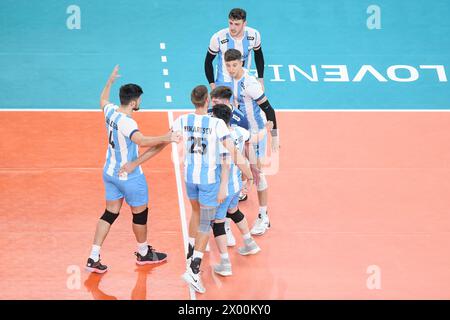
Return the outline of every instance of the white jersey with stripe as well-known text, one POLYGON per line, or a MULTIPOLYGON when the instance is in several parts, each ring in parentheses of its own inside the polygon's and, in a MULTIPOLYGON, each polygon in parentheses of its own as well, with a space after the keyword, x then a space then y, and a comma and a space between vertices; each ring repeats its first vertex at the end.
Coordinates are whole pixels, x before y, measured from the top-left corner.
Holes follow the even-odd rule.
POLYGON ((119 176, 119 171, 121 166, 128 162, 134 161, 138 156, 138 146, 131 139, 132 135, 139 130, 136 122, 129 116, 121 112, 117 112, 118 106, 111 104, 107 104, 104 108, 105 123, 108 137, 108 146, 106 154, 106 159, 104 167, 104 173, 110 176, 116 177, 122 180, 128 180, 143 174, 141 166, 135 169, 132 173, 119 176))
POLYGON ((239 110, 243 112, 249 123, 249 129, 251 132, 255 132, 265 128, 265 125, 267 121, 264 113, 256 102, 264 97, 264 92, 260 83, 256 78, 248 73, 248 70, 244 69, 243 76, 239 79, 233 79, 232 81, 234 97, 235 97, 236 101, 235 103, 239 106, 239 110))
POLYGON ((211 184, 220 181, 220 160, 224 151, 221 147, 222 143, 230 134, 229 130, 223 120, 217 118, 213 118, 208 115, 200 115, 193 113, 189 113, 181 116, 174 121, 172 128, 173 131, 178 131, 182 133, 185 147, 184 172, 185 181, 189 183, 200 184, 211 184))
MULTIPOLYGON (((250 135, 249 131, 243 128, 238 126, 233 126, 235 127, 231 127, 230 136, 237 150, 243 154, 244 154, 244 147, 246 142, 250 140, 250 135)), ((228 187, 228 195, 232 195, 240 191, 242 187, 242 175, 241 171, 235 163, 231 163, 228 187)))
POLYGON ((242 59, 245 68, 250 69, 252 66, 252 50, 259 49, 261 45, 261 37, 259 32, 255 29, 245 26, 243 38, 239 40, 234 39, 229 32, 228 28, 220 30, 211 37, 209 47, 209 52, 215 55, 218 54, 218 70, 216 80, 216 82, 231 82, 231 76, 227 73, 224 57, 225 52, 229 49, 238 49, 242 54, 242 59))

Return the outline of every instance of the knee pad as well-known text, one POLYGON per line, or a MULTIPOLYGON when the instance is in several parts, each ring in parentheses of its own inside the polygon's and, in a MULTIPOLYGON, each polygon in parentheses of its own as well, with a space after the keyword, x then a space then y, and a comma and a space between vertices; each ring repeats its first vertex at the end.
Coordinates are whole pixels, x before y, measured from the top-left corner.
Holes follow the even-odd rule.
POLYGON ((145 210, 140 213, 134 214, 133 215, 133 223, 136 224, 141 225, 145 225, 147 224, 148 214, 148 208, 145 209, 145 210))
POLYGON ((239 209, 234 213, 233 214, 227 213, 227 218, 230 218, 236 224, 240 222, 244 219, 244 215, 239 209))
POLYGON ((198 231, 204 233, 209 233, 210 231, 211 225, 213 220, 215 219, 216 209, 215 207, 200 207, 200 219, 198 231))
POLYGON ((268 186, 267 183, 264 173, 261 172, 260 177, 260 179, 257 187, 257 191, 262 191, 266 189, 267 189, 268 186))
POLYGON ((225 222, 221 222, 219 223, 215 222, 213 225, 213 231, 214 237, 218 237, 219 236, 224 235, 226 234, 225 227, 225 222))
POLYGON ((100 219, 105 221, 112 225, 119 215, 119 213, 113 213, 105 209, 105 211, 103 215, 102 215, 100 219))

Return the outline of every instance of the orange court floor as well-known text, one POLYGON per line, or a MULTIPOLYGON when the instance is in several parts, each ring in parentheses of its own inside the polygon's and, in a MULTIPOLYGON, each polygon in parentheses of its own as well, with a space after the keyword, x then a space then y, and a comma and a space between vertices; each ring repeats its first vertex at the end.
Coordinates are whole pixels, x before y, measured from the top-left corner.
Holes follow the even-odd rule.
MULTIPOLYGON (((232 227, 237 240, 236 247, 230 248, 233 276, 225 278, 213 274, 212 265, 220 260, 214 241, 202 264, 202 274, 207 293, 194 295, 199 299, 450 299, 450 132, 450 112, 284 112, 277 113, 280 130, 280 150, 268 167, 270 231, 255 239, 263 250, 255 256, 239 256, 236 248, 243 243, 236 227, 232 227)), ((170 147, 143 165, 149 187, 149 243, 157 249, 168 253, 168 262, 152 267, 135 266, 135 239, 131 229, 131 212, 125 204, 102 248, 102 261, 111 269, 103 275, 89 274, 84 270, 97 222, 104 210, 104 192, 101 174, 107 145, 103 116, 100 112, 54 111, 0 111, 3 125, 0 132, 0 299, 191 299, 189 288, 180 278, 185 268, 185 252, 176 178, 170 147)), ((168 111, 138 112, 134 117, 143 133, 149 135, 164 134, 169 128, 168 111)), ((253 188, 248 200, 239 204, 250 224, 255 220, 258 209, 256 192, 253 188)), ((190 215, 189 205, 183 189, 186 217, 190 215)))

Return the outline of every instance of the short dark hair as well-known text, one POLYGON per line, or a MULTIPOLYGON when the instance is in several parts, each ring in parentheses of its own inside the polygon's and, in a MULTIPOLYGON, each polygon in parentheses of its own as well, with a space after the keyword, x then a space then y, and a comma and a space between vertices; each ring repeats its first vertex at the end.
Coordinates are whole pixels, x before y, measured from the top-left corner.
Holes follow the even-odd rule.
POLYGON ((246 12, 244 9, 238 8, 233 8, 228 15, 229 19, 234 20, 241 20, 246 21, 246 12))
POLYGON ((213 116, 217 118, 221 119, 229 126, 232 114, 232 113, 231 109, 226 105, 224 104, 217 104, 213 106, 213 116))
POLYGON ((202 85, 198 85, 192 90, 191 95, 191 102, 194 104, 196 108, 199 108, 203 107, 208 97, 208 90, 206 86, 202 85))
POLYGON ((242 55, 240 51, 236 49, 229 49, 225 52, 224 56, 224 60, 227 62, 233 61, 236 60, 240 60, 242 59, 242 55))
POLYGON ((136 100, 143 94, 143 90, 142 89, 139 85, 133 84, 126 84, 122 86, 121 85, 119 94, 120 100, 121 105, 128 105, 131 101, 136 100))
POLYGON ((228 101, 231 97, 232 95, 233 94, 231 89, 229 87, 225 86, 217 86, 212 90, 210 94, 211 98, 227 99, 228 101))

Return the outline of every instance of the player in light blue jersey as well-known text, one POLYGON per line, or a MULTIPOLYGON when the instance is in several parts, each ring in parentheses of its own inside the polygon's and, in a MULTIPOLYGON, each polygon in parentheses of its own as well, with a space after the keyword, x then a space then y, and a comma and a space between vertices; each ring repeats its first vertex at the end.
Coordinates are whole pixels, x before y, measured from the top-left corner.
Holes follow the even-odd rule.
MULTIPOLYGON (((228 276, 232 275, 232 271, 231 264, 227 249, 227 240, 225 224, 225 218, 227 217, 235 222, 243 237, 244 241, 244 246, 238 249, 239 254, 244 255, 249 255, 258 253, 260 249, 251 235, 246 218, 242 212, 238 208, 240 190, 242 189, 242 184, 241 173, 238 167, 233 163, 231 163, 230 171, 228 181, 228 196, 218 207, 213 227, 213 231, 216 242, 219 249, 221 259, 219 264, 214 266, 214 271, 218 274, 224 276, 228 276)), ((230 122, 232 114, 228 106, 224 104, 218 104, 213 106, 213 116, 224 121, 227 125, 230 132, 230 136, 239 152, 244 153, 244 145, 246 148, 246 154, 253 155, 253 153, 250 142, 251 136, 247 130, 238 126, 231 126, 230 122)))
POLYGON ((109 78, 101 94, 100 106, 104 113, 108 141, 108 145, 103 173, 103 178, 106 196, 106 209, 98 222, 90 256, 87 261, 86 269, 91 272, 102 273, 106 272, 108 268, 100 262, 100 249, 112 225, 118 216, 124 199, 130 206, 133 216, 133 229, 138 245, 138 249, 136 253, 138 265, 157 263, 166 260, 166 253, 157 252, 147 244, 148 191, 146 180, 141 167, 122 173, 120 169, 123 165, 134 160, 138 157, 138 146, 151 148, 145 153, 145 157, 150 157, 155 155, 171 142, 179 142, 180 135, 169 131, 166 135, 154 137, 144 136, 139 130, 137 124, 132 117, 133 112, 139 110, 143 90, 137 84, 128 84, 120 87, 120 107, 109 102, 110 89, 112 84, 119 77, 117 65, 109 78))
POLYGON ((261 46, 261 36, 257 29, 247 27, 247 16, 246 11, 240 8, 233 8, 228 15, 228 28, 223 29, 214 34, 211 38, 204 64, 206 77, 212 89, 220 85, 231 86, 232 79, 226 69, 224 58, 224 53, 229 49, 233 48, 239 50, 242 55, 242 65, 249 70, 252 66, 252 51, 254 52, 256 68, 259 82, 264 86, 263 76, 264 72, 264 58, 261 46), (216 79, 214 75, 213 60, 218 56, 218 70, 216 79))
MULTIPOLYGON (((249 127, 251 132, 258 132, 266 126, 267 119, 272 128, 271 133, 272 152, 278 152, 279 144, 278 130, 275 112, 264 93, 264 91, 259 82, 242 67, 241 60, 241 52, 235 49, 230 49, 225 52, 224 57, 227 69, 233 80, 233 87, 235 100, 240 110, 244 112, 249 122, 249 127)), ((268 185, 264 175, 261 171, 259 182, 257 187, 259 204, 259 215, 255 222, 251 232, 255 235, 263 235, 270 227, 270 223, 267 211, 268 185)), ((267 134, 254 145, 258 159, 258 167, 261 169, 263 160, 266 155, 267 139, 267 134)))
POLYGON ((187 194, 191 204, 192 212, 189 228, 189 242, 187 258, 190 262, 182 278, 198 292, 202 293, 206 291, 201 281, 199 273, 201 263, 209 236, 211 225, 215 218, 217 206, 226 198, 227 192, 229 168, 220 164, 224 148, 230 152, 233 159, 239 166, 245 176, 252 180, 252 174, 243 156, 236 151, 226 124, 220 119, 210 117, 207 113, 209 102, 208 91, 205 86, 201 85, 192 89, 191 100, 195 107, 195 112, 183 115, 177 118, 172 125, 172 131, 181 133, 183 137, 185 150, 184 165, 184 176, 187 194))

